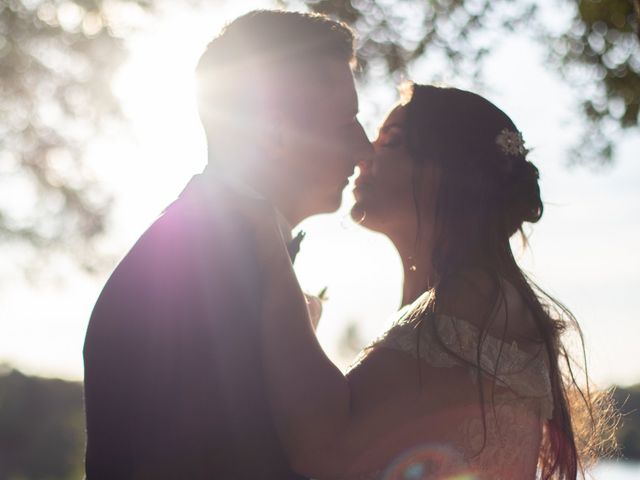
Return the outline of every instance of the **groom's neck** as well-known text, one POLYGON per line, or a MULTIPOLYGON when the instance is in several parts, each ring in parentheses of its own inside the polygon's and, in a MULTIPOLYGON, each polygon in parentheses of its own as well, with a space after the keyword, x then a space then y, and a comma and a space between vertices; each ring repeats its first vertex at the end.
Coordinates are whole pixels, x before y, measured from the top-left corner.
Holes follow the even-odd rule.
POLYGON ((242 175, 240 177, 241 182, 245 184, 272 203, 289 224, 293 228, 313 213, 307 211, 305 198, 300 198, 300 193, 291 186, 281 181, 282 175, 274 175, 274 172, 262 172, 258 174, 242 175))
POLYGON ((296 196, 293 192, 281 187, 269 185, 263 185, 260 193, 274 205, 287 221, 292 229, 312 214, 305 212, 304 202, 296 196))
POLYGON ((308 189, 301 188, 301 185, 295 175, 288 171, 284 171, 280 168, 265 167, 265 162, 259 162, 257 168, 251 170, 247 175, 243 175, 244 181, 253 186, 253 188, 272 203, 284 217, 293 229, 306 218, 317 213, 312 202, 313 196, 309 194, 308 189))
POLYGON ((212 176, 220 175, 234 179, 241 184, 265 198, 275 206, 293 228, 309 216, 316 214, 309 202, 308 196, 288 179, 286 175, 272 169, 249 168, 243 169, 237 168, 237 164, 256 165, 252 162, 242 162, 238 161, 235 168, 229 165, 217 164, 210 162, 206 169, 212 176))

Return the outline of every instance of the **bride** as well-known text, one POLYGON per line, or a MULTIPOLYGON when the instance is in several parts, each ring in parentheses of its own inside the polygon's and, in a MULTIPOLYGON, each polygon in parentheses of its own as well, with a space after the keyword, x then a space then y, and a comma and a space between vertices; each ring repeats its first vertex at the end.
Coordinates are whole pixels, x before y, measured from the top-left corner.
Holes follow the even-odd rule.
POLYGON ((354 478, 479 478, 494 479, 575 478, 594 446, 590 444, 602 405, 588 388, 580 388, 573 377, 570 358, 560 337, 566 327, 577 326, 572 314, 530 282, 516 263, 508 240, 527 222, 536 223, 543 213, 536 167, 530 162, 520 133, 505 113, 479 95, 456 89, 411 84, 381 127, 371 155, 360 161, 352 216, 365 227, 387 235, 398 250, 405 270, 402 306, 392 327, 362 353, 346 376, 328 359, 316 340, 305 303, 275 221, 254 210, 257 240, 263 244, 261 261, 268 283, 264 304, 262 340, 265 372, 276 425, 293 470, 318 479, 354 478), (579 411, 591 414, 591 428, 588 435, 579 432, 579 411))

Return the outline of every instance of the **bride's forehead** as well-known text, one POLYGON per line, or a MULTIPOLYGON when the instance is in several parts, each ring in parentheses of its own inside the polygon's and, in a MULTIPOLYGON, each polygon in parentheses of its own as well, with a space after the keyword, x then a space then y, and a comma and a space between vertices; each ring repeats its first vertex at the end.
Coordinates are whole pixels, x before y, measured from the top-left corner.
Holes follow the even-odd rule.
POLYGON ((395 104, 388 113, 384 121, 382 126, 393 123, 398 124, 404 123, 406 115, 406 107, 401 104, 395 104))
POLYGON ((392 126, 396 126, 401 127, 404 125, 406 114, 406 107, 401 104, 395 104, 391 109, 386 116, 382 123, 378 128, 378 134, 387 130, 392 126))

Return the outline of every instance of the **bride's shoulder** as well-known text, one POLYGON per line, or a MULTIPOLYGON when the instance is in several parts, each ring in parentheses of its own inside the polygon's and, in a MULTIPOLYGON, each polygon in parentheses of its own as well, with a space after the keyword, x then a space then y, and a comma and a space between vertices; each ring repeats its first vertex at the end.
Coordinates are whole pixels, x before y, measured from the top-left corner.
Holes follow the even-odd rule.
POLYGON ((353 391, 358 392, 359 396, 384 398, 390 395, 395 395, 399 392, 413 390, 416 384, 415 379, 415 359, 405 354, 401 350, 382 348, 373 348, 357 362, 351 368, 347 373, 347 378, 353 391))
POLYGON ((495 275, 481 269, 467 269, 450 278, 440 286, 437 296, 437 314, 446 317, 458 319, 468 323, 481 330, 487 329, 487 334, 492 334, 509 341, 515 340, 520 343, 539 342, 541 338, 531 305, 530 299, 525 298, 528 294, 515 286, 513 282, 501 276, 495 275))

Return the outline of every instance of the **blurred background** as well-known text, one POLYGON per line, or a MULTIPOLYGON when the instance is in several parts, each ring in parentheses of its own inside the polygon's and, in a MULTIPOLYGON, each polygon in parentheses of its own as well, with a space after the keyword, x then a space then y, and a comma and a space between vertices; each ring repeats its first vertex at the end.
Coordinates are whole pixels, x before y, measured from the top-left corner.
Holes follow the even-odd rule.
MULTIPOLYGON (((622 460, 600 462, 593 476, 607 480, 640 478, 640 264, 640 70, 639 3, 635 0, 394 0, 312 1, 150 0, 0 0, 0 313, 0 479, 81 479, 84 444, 82 398, 82 344, 91 309, 112 269, 137 238, 206 163, 206 145, 194 104, 193 69, 207 42, 231 19, 254 8, 280 8, 325 12, 352 25, 359 34, 360 119, 372 138, 386 111, 397 101, 396 86, 403 80, 445 83, 482 93, 508 113, 522 131, 541 174, 541 188, 546 207, 542 221, 530 230, 530 247, 524 250, 513 240, 521 265, 536 281, 572 309, 585 333, 590 377, 601 387, 616 386, 616 399, 624 414, 619 436, 622 460)), ((328 299, 318 333, 323 346, 340 367, 346 370, 357 352, 385 329, 401 298, 401 263, 389 241, 352 223, 347 216, 353 200, 348 187, 340 212, 311 218, 299 226, 308 233, 295 266, 304 289, 315 294, 326 286, 328 299)))

